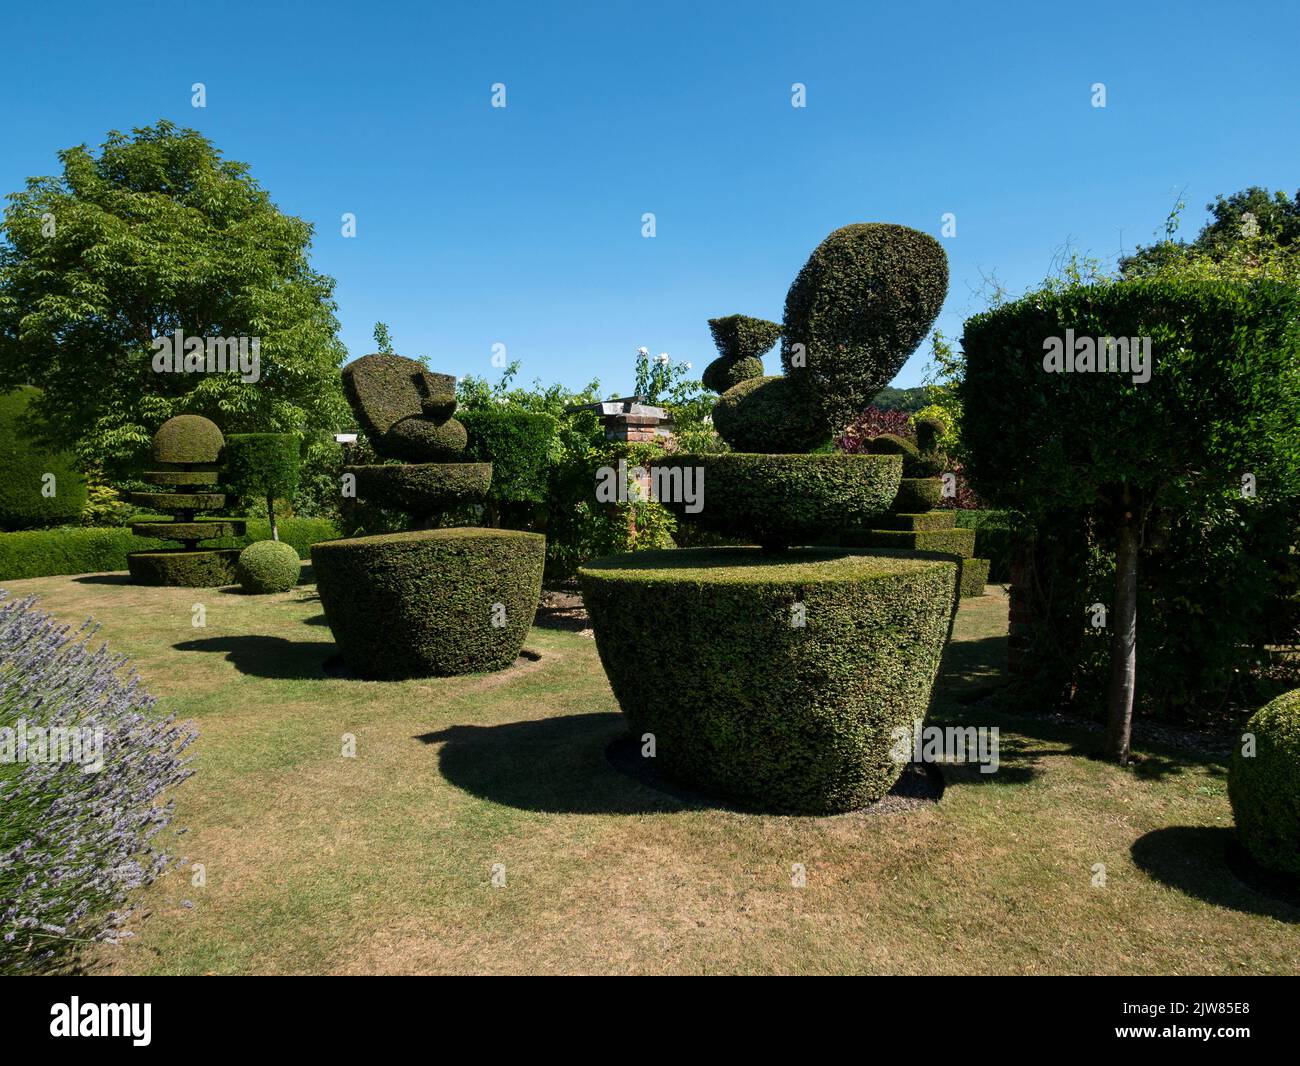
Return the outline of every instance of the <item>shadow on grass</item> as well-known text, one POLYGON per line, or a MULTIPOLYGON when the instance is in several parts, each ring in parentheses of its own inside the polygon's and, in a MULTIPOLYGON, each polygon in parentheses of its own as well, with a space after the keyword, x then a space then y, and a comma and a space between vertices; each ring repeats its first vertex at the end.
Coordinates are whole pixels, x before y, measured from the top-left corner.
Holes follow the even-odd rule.
POLYGON ((488 726, 458 725, 414 738, 426 744, 442 743, 438 761, 445 779, 476 796, 520 809, 551 813, 606 814, 640 814, 691 809, 698 804, 648 788, 613 768, 605 753, 611 742, 626 732, 626 720, 618 713, 588 713, 488 726))
POLYGON ((1154 879, 1185 894, 1212 904, 1240 912, 1268 916, 1287 923, 1300 923, 1300 907, 1247 885, 1234 874, 1228 860, 1236 843, 1234 830, 1223 827, 1198 827, 1176 826, 1153 831, 1144 835, 1132 845, 1131 854, 1136 865, 1154 879))
POLYGON ((175 650, 189 652, 224 653, 229 661, 243 674, 270 679, 300 679, 329 680, 323 663, 337 651, 333 642, 298 642, 279 637, 259 635, 246 635, 205 638, 181 642, 173 645, 175 650))
POLYGON ((76 583, 92 585, 130 585, 134 583, 129 573, 99 573, 79 576, 72 579, 76 583))

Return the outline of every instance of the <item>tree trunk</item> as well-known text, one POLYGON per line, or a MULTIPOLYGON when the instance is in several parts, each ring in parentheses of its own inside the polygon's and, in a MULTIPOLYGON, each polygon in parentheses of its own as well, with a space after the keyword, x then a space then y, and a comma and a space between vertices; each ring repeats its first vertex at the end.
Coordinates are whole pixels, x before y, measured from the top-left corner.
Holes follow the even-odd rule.
POLYGON ((1110 658, 1111 671, 1108 702, 1108 722, 1105 740, 1105 755, 1124 766, 1129 760, 1136 673, 1137 582, 1139 539, 1137 523, 1131 511, 1125 511, 1119 533, 1116 566, 1116 578, 1110 658))
POLYGON ((268 494, 267 499, 268 514, 272 540, 279 541, 277 522, 274 509, 273 498, 268 494))

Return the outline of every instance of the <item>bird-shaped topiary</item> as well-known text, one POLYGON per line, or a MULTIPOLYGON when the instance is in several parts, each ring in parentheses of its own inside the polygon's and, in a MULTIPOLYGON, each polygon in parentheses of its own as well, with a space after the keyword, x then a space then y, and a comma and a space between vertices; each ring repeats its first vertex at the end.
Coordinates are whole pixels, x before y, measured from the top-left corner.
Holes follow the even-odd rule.
POLYGON ((379 679, 439 676, 500 669, 514 662, 532 622, 540 594, 546 538, 529 532, 476 528, 432 528, 448 510, 484 500, 492 478, 492 464, 456 461, 466 445, 466 429, 455 417, 455 378, 431 372, 420 362, 390 353, 363 356, 342 370, 345 393, 361 427, 379 455, 398 462, 344 467, 359 498, 409 514, 417 528, 409 532, 347 538, 315 544, 310 551, 322 606, 343 660, 355 676, 379 679))

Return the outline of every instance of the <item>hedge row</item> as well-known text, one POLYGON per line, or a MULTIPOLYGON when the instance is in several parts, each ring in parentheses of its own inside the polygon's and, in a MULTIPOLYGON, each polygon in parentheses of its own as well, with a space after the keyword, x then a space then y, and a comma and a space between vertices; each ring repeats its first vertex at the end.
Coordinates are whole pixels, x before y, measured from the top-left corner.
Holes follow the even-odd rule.
MULTIPOLYGON (((0 533, 0 580, 126 570, 128 553, 155 550, 173 546, 170 541, 134 536, 127 527, 101 527, 97 528, 68 528, 0 533)), ((337 537, 338 533, 330 522, 319 519, 286 518, 279 521, 280 540, 295 547, 301 558, 308 558, 311 544, 337 537)), ((265 521, 249 519, 244 536, 215 541, 206 548, 241 548, 253 542, 270 538, 269 524, 265 521)))
POLYGON ((1013 552, 1013 532, 1008 511, 988 509, 984 510, 961 510, 955 512, 957 528, 974 529, 976 534, 974 549, 975 557, 990 560, 989 581, 993 583, 1008 583, 1011 579, 1010 569, 1013 552))

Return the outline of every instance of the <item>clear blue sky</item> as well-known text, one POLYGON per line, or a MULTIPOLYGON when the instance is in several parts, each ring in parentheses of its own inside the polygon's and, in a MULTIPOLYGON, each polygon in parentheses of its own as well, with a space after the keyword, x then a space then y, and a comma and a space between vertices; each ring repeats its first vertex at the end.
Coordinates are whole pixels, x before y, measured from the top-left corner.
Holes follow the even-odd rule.
MULTIPOLYGON (((523 361, 522 378, 628 389, 637 345, 703 366, 715 354, 705 320, 735 311, 780 320, 785 292, 809 252, 831 229, 855 221, 897 221, 938 235, 944 211, 957 214, 957 237, 945 240, 953 282, 939 326, 956 335, 989 272, 1017 293, 1044 275, 1064 243, 1105 259, 1150 239, 1185 186, 1186 232, 1195 233, 1213 196, 1255 183, 1294 192, 1300 184, 1296 2, 1260 3, 731 3, 459 3, 212 3, 17 4, 4 0, 5 62, 0 65, 0 191, 57 169, 55 150, 166 117, 206 133, 229 157, 245 161, 281 209, 316 223, 313 263, 336 279, 342 337, 353 357, 370 351, 373 322, 387 321, 401 353, 428 356, 441 371, 490 375, 493 343, 523 361), (791 83, 807 84, 807 108, 790 107, 791 83), (340 237, 341 213, 357 214, 357 238, 340 237), (191 83, 207 84, 207 108, 191 107, 191 83), (508 107, 490 107, 492 83, 506 83, 508 107), (1107 108, 1091 107, 1092 83, 1106 83, 1107 108), (656 213, 657 237, 641 237, 642 213, 656 213)), ((919 384, 928 343, 909 362, 894 384, 919 384)))

